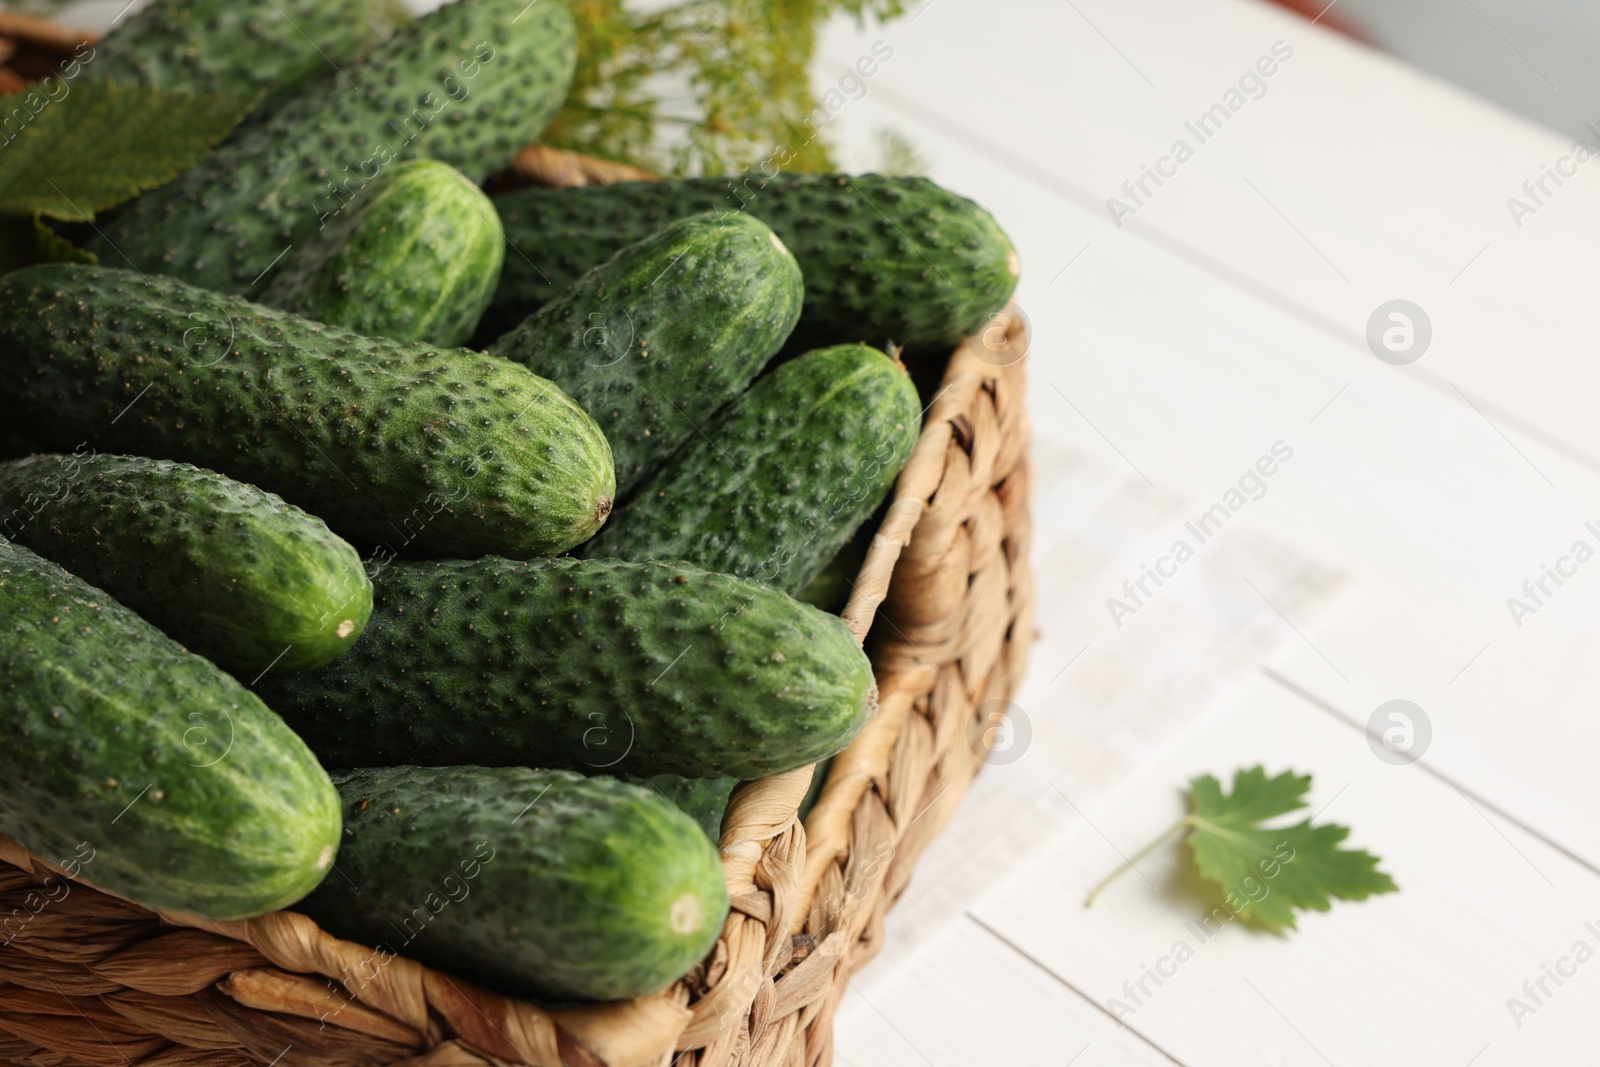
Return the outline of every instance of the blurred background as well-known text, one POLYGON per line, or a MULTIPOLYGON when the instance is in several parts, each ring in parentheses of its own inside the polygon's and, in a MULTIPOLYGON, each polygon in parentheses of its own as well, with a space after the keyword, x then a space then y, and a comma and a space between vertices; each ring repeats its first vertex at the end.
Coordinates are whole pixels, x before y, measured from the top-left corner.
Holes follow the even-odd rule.
MULTIPOLYGON (((1578 0, 1332 0, 1279 0, 1284 8, 1389 52, 1424 71, 1454 83, 1532 121, 1574 136, 1582 134, 1584 123, 1600 117, 1600 65, 1593 60, 1600 51, 1600 6, 1578 0)), ((0 9, 48 16, 88 29, 102 30, 129 7, 126 0, 14 0, 0 3, 0 9)), ((419 12, 437 6, 440 0, 396 0, 419 12)), ((667 9, 671 3, 651 1, 635 7, 667 9)), ((925 4, 907 3, 908 17, 914 17, 925 4)), ((840 13, 835 19, 848 23, 851 15, 840 13)))
POLYGON ((1600 6, 1573 0, 1337 0, 1284 0, 1287 7, 1351 33, 1428 72, 1547 127, 1574 136, 1582 135, 1584 124, 1600 116, 1600 68, 1594 60, 1600 49, 1600 6))

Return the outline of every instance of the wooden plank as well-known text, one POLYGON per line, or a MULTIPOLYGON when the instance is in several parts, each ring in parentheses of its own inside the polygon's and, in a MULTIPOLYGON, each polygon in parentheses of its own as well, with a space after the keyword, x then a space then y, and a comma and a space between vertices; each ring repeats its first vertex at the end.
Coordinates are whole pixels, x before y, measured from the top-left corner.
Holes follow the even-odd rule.
MULTIPOLYGON (((1407 695, 1439 711, 1435 748, 1422 769, 1379 767, 1353 729, 1344 742, 1376 772, 1422 782, 1433 764, 1566 847, 1593 855, 1590 685, 1591 609, 1575 584, 1525 629, 1507 634, 1504 599, 1596 511, 1589 328, 1581 322, 1595 267, 1554 224, 1592 211, 1567 195, 1521 232, 1507 227, 1503 199, 1561 143, 1360 50, 1336 44, 1303 48, 1302 84, 1275 84, 1259 129, 1214 145, 1126 231, 1096 216, 1106 194, 1157 147, 1176 116, 1216 91, 1215 76, 1265 24, 1238 5, 1081 5, 1016 15, 1030 27, 993 52, 952 42, 982 39, 981 12, 960 4, 929 8, 907 33, 886 29, 897 56, 840 125, 903 127, 934 161, 934 174, 993 207, 1018 240, 1026 266, 1022 294, 1046 361, 1034 363, 1034 411, 1042 442, 1092 450, 1188 497, 1215 496, 1264 443, 1286 435, 1304 463, 1251 510, 1250 519, 1360 581, 1350 612, 1285 659, 1285 669, 1359 721, 1384 698, 1407 695), (1382 365, 1364 349, 1364 312, 1401 293, 1426 304, 1441 327, 1433 356, 1409 370, 1382 365), (1082 13, 1148 71, 1164 60, 1201 75, 1175 89, 1185 103, 1155 102, 1104 39, 1071 21, 1082 13), (1298 242, 1279 214, 1292 216, 1316 247, 1298 242), (1466 674, 1455 677, 1498 632, 1503 635, 1466 674), (1324 255, 1350 280, 1330 276, 1324 255)), ((1583 931, 1567 884, 1582 868, 1435 781, 1424 814, 1447 801, 1463 811, 1419 825, 1446 836, 1478 832, 1418 895, 1427 901, 1361 958, 1341 947, 1403 896, 1315 919, 1333 922, 1254 973, 1270 1005, 1220 965, 1191 983, 1219 994, 1200 1011, 1171 1010, 1200 1062, 1323 1063, 1285 1022, 1306 1002, 1331 1019, 1336 1043, 1361 1032, 1391 1041, 1386 1050, 1321 1047, 1333 1062, 1587 1062, 1589 1009, 1575 983, 1517 1030, 1504 1003, 1583 931), (1500 847, 1498 862, 1521 863, 1500 834, 1569 875, 1559 907, 1537 873, 1508 892, 1502 867, 1470 866, 1471 848, 1500 847), (1277 994, 1308 956, 1329 961, 1315 983, 1277 994), (1552 924, 1530 931, 1519 914, 1532 903, 1552 924)), ((1032 908, 1010 933, 1023 937, 1075 916, 1047 876, 1018 896, 1032 908)), ((1045 600, 1044 629, 1061 626, 1091 589, 1059 589, 1045 600)), ((1098 958, 1092 937, 1079 929, 1055 939, 1060 960, 1098 958)), ((1148 959, 1115 945, 1105 977, 1108 991, 1148 959)), ((1387 844, 1397 862, 1433 858, 1414 841, 1387 844)), ((1264 755, 1256 737, 1237 737, 1228 760, 1264 755)), ((1038 1024, 1002 1009, 996 1029, 1038 1024)), ((1019 808, 1019 823, 1040 824, 1035 809, 1019 808)), ((830 56, 852 55, 851 44, 828 43, 830 56)), ((1127 938, 1160 930, 1132 921, 1127 938)), ((902 958, 886 982, 915 965, 902 958)))
POLYGON ((1118 1028, 1100 1008, 967 918, 955 922, 917 954, 914 964, 897 970, 892 981, 868 984, 856 979, 841 1002, 835 1028, 835 1063, 842 1067, 916 1067, 997 1064, 1025 1067, 1170 1067, 1174 1061, 1133 1033, 1118 1028))
POLYGON ((1036 503, 1034 556, 1041 602, 1052 605, 1051 620, 1031 650, 1032 669, 1002 718, 994 721, 1002 737, 951 825, 920 858, 909 888, 892 913, 883 956, 885 967, 909 965, 908 954, 962 912, 970 901, 1035 849, 1070 812, 1050 783, 1070 783, 1077 802, 1088 803, 1117 788, 1147 760, 1253 676, 1275 649, 1296 638, 1281 627, 1276 609, 1289 611, 1307 625, 1338 600, 1342 579, 1244 526, 1225 529, 1210 540, 1169 588, 1158 589, 1126 627, 1114 627, 1100 599, 1141 575, 1140 564, 1153 546, 1163 549, 1191 506, 1131 475, 1042 441, 1035 457, 1056 476, 1036 503), (1277 609, 1262 600, 1255 588, 1270 589, 1277 609))
POLYGON ((1264 678, 1207 726, 1149 766, 1149 772, 974 906, 975 918, 1119 1015, 1124 1023, 1187 1064, 1460 1064, 1589 1063, 1600 1028, 1600 982, 1569 958, 1579 942, 1600 953, 1600 877, 1493 814, 1446 781, 1418 767, 1398 767, 1376 759, 1361 733, 1264 678), (1353 828, 1351 843, 1377 852, 1402 891, 1305 917, 1298 933, 1276 938, 1222 922, 1208 935, 1199 922, 1206 911, 1176 844, 1158 851, 1087 910, 1081 903, 1088 888, 1183 811, 1178 788, 1197 772, 1230 776, 1234 767, 1256 763, 1314 774, 1313 807, 1353 828), (1574 975, 1531 994, 1522 987, 1557 965, 1574 975), (1154 968, 1168 973, 1160 985, 1145 976, 1154 968), (1532 1010, 1512 1012, 1511 997, 1532 1010))
POLYGON ((1434 353, 1406 372, 1453 396, 1451 382, 1513 420, 1563 441, 1597 463, 1600 431, 1582 399, 1600 385, 1600 369, 1589 357, 1600 329, 1586 312, 1599 270, 1581 239, 1600 219, 1600 203, 1579 188, 1595 179, 1582 173, 1554 195, 1518 228, 1506 202, 1568 152, 1571 144, 1367 49, 1266 6, 1237 0, 1028 3, 1007 10, 1011 24, 1027 30, 1006 35, 1004 48, 973 47, 991 32, 992 11, 969 0, 937 0, 911 22, 829 37, 822 79, 880 36, 895 53, 867 85, 866 98, 841 112, 841 127, 873 108, 956 137, 991 169, 1027 180, 1039 197, 1084 213, 1102 242, 1143 242, 1180 255, 1338 340, 1341 364, 1367 360, 1366 321, 1378 305, 1401 294, 1427 308, 1435 329, 1434 353), (1290 49, 1258 99, 1249 101, 1203 144, 1185 126, 1213 106, 1280 40, 1290 49), (1182 138, 1194 142, 1195 155, 1147 199, 1124 228, 1116 227, 1106 206, 1182 138))
MULTIPOLYGON (((1215 500, 1264 449, 1280 438, 1296 447, 1296 458, 1244 516, 1314 558, 1357 577, 1351 611, 1308 647, 1281 621, 1282 633, 1301 646, 1281 666, 1297 682, 1362 723, 1383 700, 1407 696, 1439 714, 1432 760, 1533 828, 1593 863, 1600 863, 1600 829, 1590 815, 1600 795, 1586 755, 1600 740, 1587 696, 1597 687, 1594 627, 1600 584, 1582 572, 1519 630, 1510 619, 1505 601, 1560 556, 1600 513, 1600 478, 1572 452, 1524 434, 1463 394, 1445 395, 1407 369, 1351 356, 1340 340, 1175 255, 1139 242, 1097 239, 1088 214, 1040 191, 1029 179, 930 127, 905 124, 939 172, 998 210, 1021 247, 1026 267, 1020 299, 1033 313, 1037 350, 1030 396, 1041 450, 1087 450, 1195 501, 1215 500)), ((1042 629, 1058 630, 1084 601, 1101 605, 1111 589, 1063 587, 1043 601, 1042 629)), ((870 94, 838 120, 864 127, 898 119, 870 94)), ((1520 368, 1553 396, 1572 389, 1533 352, 1520 368)), ((1039 465, 1041 508, 1053 496, 1051 460, 1039 465)), ((1544 271, 1567 269, 1556 259, 1544 271)))

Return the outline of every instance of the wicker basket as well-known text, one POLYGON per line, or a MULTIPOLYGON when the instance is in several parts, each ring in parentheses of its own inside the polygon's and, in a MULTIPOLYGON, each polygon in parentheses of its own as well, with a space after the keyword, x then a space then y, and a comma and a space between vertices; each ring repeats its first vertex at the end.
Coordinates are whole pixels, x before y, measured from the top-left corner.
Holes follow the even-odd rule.
MULTIPOLYGON (((216 922, 150 911, 77 881, 0 836, 0 1065, 149 1067, 522 1064, 537 1067, 810 1067, 831 1062, 832 1017, 847 981, 878 950, 887 909, 903 890, 922 848, 946 823, 987 751, 994 702, 1007 700, 1020 677, 1031 633, 1028 424, 1023 402, 1023 358, 1029 342, 1020 316, 1010 310, 952 354, 921 434, 842 615, 872 655, 880 690, 880 711, 833 764, 819 799, 802 826, 796 812, 812 778, 812 768, 745 783, 736 790, 723 822, 720 847, 733 908, 712 954, 685 978, 660 994, 617 1003, 550 1012, 395 956, 377 965, 371 948, 333 938, 301 914, 282 911, 246 921, 216 922)), ((494 184, 584 184, 648 176, 634 169, 532 146, 494 184)))
POLYGON ((31 82, 51 75, 85 46, 94 44, 97 35, 60 26, 45 20, 0 10, 0 97, 20 92, 31 82))

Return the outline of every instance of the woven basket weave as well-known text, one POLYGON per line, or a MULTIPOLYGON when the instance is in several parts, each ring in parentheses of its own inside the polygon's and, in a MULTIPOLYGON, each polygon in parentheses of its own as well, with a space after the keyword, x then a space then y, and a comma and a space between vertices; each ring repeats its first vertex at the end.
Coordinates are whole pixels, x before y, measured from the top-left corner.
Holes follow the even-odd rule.
MULTIPOLYGON (((330 937, 305 916, 287 911, 230 923, 153 912, 93 888, 0 836, 0 1066, 211 1067, 360 1065, 590 1067, 811 1067, 831 1062, 832 1018, 848 979, 878 951, 887 909, 901 893, 924 846, 945 825, 986 753, 995 702, 1008 699, 1021 674, 1031 633, 1032 591, 1028 570, 1030 473, 1022 367, 1029 337, 1012 308, 953 353, 842 616, 873 656, 881 709, 833 764, 820 796, 802 827, 796 812, 813 776, 811 768, 741 784, 723 821, 720 847, 733 910, 712 953, 664 993, 624 1002, 550 1012, 395 956, 376 966, 371 948, 330 937)), ((492 186, 588 184, 649 177, 632 168, 533 145, 492 186)))
POLYGON ((0 97, 23 91, 30 82, 50 76, 84 46, 92 44, 98 39, 95 34, 60 26, 45 20, 0 10, 0 97))

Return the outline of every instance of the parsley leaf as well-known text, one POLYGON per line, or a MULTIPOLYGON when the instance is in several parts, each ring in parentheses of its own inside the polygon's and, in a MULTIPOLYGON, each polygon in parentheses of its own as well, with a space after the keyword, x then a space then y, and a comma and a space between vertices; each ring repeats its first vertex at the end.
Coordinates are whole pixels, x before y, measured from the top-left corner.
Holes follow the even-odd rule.
POLYGON ((101 211, 166 182, 201 159, 251 108, 248 97, 186 92, 104 82, 67 83, 58 79, 54 86, 69 88, 67 94, 54 100, 39 86, 6 100, 11 109, 0 131, 0 215, 43 215, 67 221, 88 221, 101 211))
POLYGON ((1190 781, 1192 809, 1186 823, 1192 828, 1186 840, 1201 875, 1220 885, 1243 917, 1252 918, 1269 929, 1295 928, 1295 909, 1329 910, 1332 898, 1354 900, 1398 890, 1389 875, 1377 869, 1378 858, 1365 851, 1339 848, 1350 832, 1347 827, 1330 823, 1313 825, 1309 819, 1275 829, 1261 825, 1264 821, 1302 809, 1312 779, 1286 771, 1271 778, 1259 767, 1236 771, 1231 795, 1209 774, 1190 781))
POLYGON ((1261 766, 1235 771, 1232 793, 1225 793, 1219 780, 1208 774, 1190 780, 1189 813, 1096 887, 1085 902, 1087 907, 1112 880, 1179 830, 1188 830, 1186 842, 1200 874, 1221 888, 1226 906, 1237 916, 1272 931, 1295 928, 1295 909, 1329 911, 1332 899, 1355 900, 1398 890, 1389 875, 1377 869, 1379 859, 1365 851, 1339 848, 1350 830, 1332 822, 1314 826, 1309 818, 1287 826, 1266 826, 1267 821, 1304 809, 1311 776, 1286 771, 1269 778, 1261 766))

